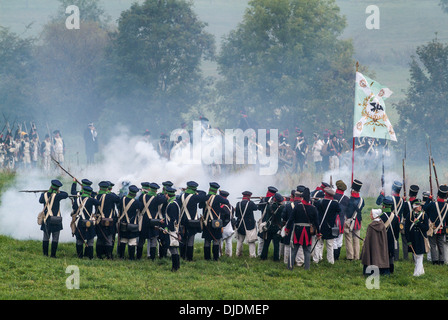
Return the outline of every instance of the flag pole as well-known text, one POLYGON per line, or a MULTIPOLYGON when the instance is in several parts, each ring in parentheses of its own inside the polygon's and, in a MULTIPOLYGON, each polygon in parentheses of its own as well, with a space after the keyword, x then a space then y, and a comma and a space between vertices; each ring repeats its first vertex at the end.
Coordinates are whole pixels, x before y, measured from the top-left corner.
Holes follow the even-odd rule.
MULTIPOLYGON (((353 135, 352 150, 352 171, 351 182, 353 185, 354 177, 354 167, 355 151, 355 138, 353 135)), ((356 72, 358 72, 359 64, 358 60, 356 63, 356 72)))

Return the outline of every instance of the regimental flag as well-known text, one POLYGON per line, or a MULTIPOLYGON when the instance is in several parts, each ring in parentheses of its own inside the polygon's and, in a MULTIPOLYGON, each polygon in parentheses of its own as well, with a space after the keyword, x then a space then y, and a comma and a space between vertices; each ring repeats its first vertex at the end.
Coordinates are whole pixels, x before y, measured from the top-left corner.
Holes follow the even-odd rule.
POLYGON ((393 92, 389 89, 383 86, 377 82, 369 78, 358 72, 356 72, 355 104, 354 107, 354 122, 353 137, 359 137, 363 136, 375 138, 387 139, 397 141, 395 133, 388 117, 386 114, 386 107, 384 102, 393 92))

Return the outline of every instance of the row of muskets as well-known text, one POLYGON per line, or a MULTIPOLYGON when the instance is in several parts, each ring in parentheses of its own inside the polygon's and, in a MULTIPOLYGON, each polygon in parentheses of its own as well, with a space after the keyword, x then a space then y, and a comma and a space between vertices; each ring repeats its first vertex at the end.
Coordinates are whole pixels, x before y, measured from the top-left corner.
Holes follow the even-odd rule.
MULTIPOLYGON (((439 182, 435 163, 432 153, 431 143, 429 140, 429 145, 428 147, 428 142, 426 142, 426 146, 428 153, 429 180, 430 192, 431 198, 433 195, 433 182, 432 173, 434 170, 434 175, 436 183, 437 189, 438 191, 440 184, 439 186, 439 182)), ((406 143, 405 141, 404 150, 404 155, 402 161, 403 183, 403 195, 405 199, 406 197, 406 173, 405 169, 406 157, 406 143)), ((385 177, 384 179, 385 174, 384 163, 384 153, 382 156, 382 174, 381 179, 382 189, 384 189, 385 181, 385 177)))

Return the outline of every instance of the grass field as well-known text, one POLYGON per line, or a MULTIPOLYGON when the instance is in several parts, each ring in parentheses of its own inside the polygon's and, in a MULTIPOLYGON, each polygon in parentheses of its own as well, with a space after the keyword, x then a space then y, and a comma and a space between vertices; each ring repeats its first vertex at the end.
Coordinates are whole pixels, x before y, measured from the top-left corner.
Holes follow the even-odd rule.
MULTIPOLYGON (((448 266, 434 266, 425 260, 424 265, 426 274, 417 278, 412 276, 414 266, 412 260, 395 262, 395 275, 380 277, 380 289, 367 289, 366 284, 367 277, 362 276, 361 262, 345 260, 345 250, 343 246, 340 260, 331 265, 324 260, 318 264, 313 263, 309 271, 297 267, 292 271, 287 270, 284 263, 272 261, 272 251, 267 261, 248 258, 248 249, 246 244, 242 257, 221 257, 218 262, 204 260, 201 241, 195 242, 194 261, 188 262, 181 260, 181 268, 175 273, 171 272, 171 262, 170 258, 152 260, 143 259, 138 261, 122 260, 77 259, 74 243, 60 243, 56 259, 42 256, 41 241, 20 241, 0 235, 0 300, 196 300, 378 300, 443 300, 448 298, 448 266), (67 290, 66 282, 71 273, 69 266, 76 266, 79 270, 79 289, 67 290)), ((374 205, 374 199, 368 198, 363 217, 364 221, 361 236, 364 237, 369 218, 368 213, 374 205)))

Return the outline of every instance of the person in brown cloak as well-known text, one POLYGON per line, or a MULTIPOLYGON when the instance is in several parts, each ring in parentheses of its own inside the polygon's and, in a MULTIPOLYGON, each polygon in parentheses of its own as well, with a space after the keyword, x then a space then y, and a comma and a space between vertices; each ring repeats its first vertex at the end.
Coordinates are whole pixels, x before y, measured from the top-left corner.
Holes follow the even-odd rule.
POLYGON ((382 214, 382 209, 372 209, 370 216, 373 221, 368 226, 361 253, 361 261, 363 265, 363 275, 371 275, 366 272, 367 267, 372 266, 376 266, 382 275, 388 274, 389 270, 388 243, 386 229, 383 221, 378 217, 382 214))

